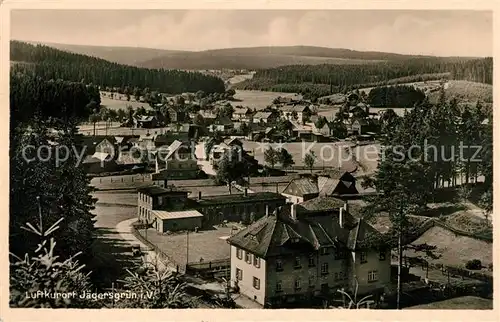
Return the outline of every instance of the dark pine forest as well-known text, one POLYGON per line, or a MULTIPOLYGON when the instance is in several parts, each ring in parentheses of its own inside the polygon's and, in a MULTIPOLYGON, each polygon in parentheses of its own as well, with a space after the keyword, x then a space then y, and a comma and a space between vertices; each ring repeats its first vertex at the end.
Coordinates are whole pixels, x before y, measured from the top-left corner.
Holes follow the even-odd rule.
POLYGON ((21 73, 40 77, 47 80, 52 79, 61 79, 66 81, 79 82, 101 86, 122 88, 129 87, 148 88, 154 91, 170 94, 177 94, 185 92, 196 92, 200 90, 206 93, 223 93, 225 89, 224 83, 220 78, 195 72, 188 72, 176 70, 154 69, 141 68, 114 63, 101 59, 83 55, 66 52, 42 45, 33 45, 17 41, 11 41, 10 54, 11 61, 19 63, 13 65, 12 73, 21 73))
POLYGON ((294 65, 258 70, 253 78, 237 85, 239 89, 258 90, 265 90, 285 92, 297 92, 312 98, 348 91, 358 88, 391 85, 421 81, 445 79, 464 80, 481 83, 492 84, 493 76, 493 61, 491 57, 475 59, 465 58, 436 58, 414 58, 403 60, 396 60, 382 63, 358 65, 333 65, 329 64, 319 65, 294 65))

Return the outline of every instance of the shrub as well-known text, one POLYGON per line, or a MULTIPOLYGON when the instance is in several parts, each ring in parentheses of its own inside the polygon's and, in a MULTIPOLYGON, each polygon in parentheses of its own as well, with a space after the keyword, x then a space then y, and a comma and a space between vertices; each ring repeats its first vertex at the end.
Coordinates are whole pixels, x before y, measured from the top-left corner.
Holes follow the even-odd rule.
POLYGON ((476 259, 472 259, 474 260, 469 260, 466 264, 466 268, 470 270, 478 270, 482 268, 482 264, 480 260, 476 259))

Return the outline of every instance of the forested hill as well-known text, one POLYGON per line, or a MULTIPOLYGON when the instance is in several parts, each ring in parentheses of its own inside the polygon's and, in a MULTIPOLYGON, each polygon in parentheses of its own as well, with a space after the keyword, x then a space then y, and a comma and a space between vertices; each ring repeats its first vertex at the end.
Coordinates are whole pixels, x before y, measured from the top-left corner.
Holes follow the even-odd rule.
POLYGON ((141 68, 114 63, 98 58, 63 51, 42 45, 34 45, 17 41, 11 41, 10 48, 10 58, 12 62, 23 62, 32 64, 14 64, 10 67, 14 73, 20 72, 38 76, 44 79, 62 79, 68 81, 84 82, 105 87, 137 87, 142 89, 147 88, 165 93, 177 94, 177 93, 202 91, 206 93, 225 92, 224 82, 220 78, 195 72, 188 72, 176 70, 152 69, 141 68))
POLYGON ((266 90, 288 92, 296 92, 319 97, 356 88, 380 86, 397 79, 399 83, 445 78, 457 80, 464 80, 488 84, 492 84, 493 74, 493 58, 470 59, 466 58, 436 58, 416 58, 372 64, 356 65, 294 65, 258 70, 252 79, 238 84, 235 88, 257 90, 266 90))

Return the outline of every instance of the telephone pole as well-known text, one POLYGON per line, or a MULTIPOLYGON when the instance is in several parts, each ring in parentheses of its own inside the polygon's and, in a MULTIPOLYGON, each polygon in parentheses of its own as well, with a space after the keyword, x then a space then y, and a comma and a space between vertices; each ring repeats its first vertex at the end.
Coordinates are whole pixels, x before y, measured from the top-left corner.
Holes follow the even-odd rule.
POLYGON ((186 235, 186 270, 189 262, 189 230, 187 230, 186 235))

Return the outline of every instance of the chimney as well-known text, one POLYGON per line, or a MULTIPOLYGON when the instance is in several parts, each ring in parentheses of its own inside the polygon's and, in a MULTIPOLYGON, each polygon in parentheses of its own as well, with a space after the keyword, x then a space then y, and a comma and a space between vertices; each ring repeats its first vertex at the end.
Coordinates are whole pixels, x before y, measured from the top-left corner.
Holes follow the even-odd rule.
POLYGON ((296 214, 297 216, 296 211, 296 205, 295 203, 291 205, 291 217, 292 219, 296 219, 297 218, 296 214))
POLYGON ((344 216, 345 208, 344 210, 345 204, 344 207, 340 207, 339 210, 339 224, 341 228, 344 228, 344 216))
POLYGON ((248 195, 248 188, 245 188, 244 191, 244 196, 247 197, 248 195))
POLYGON ((198 193, 198 200, 201 200, 202 198, 202 193, 200 190, 198 193))

